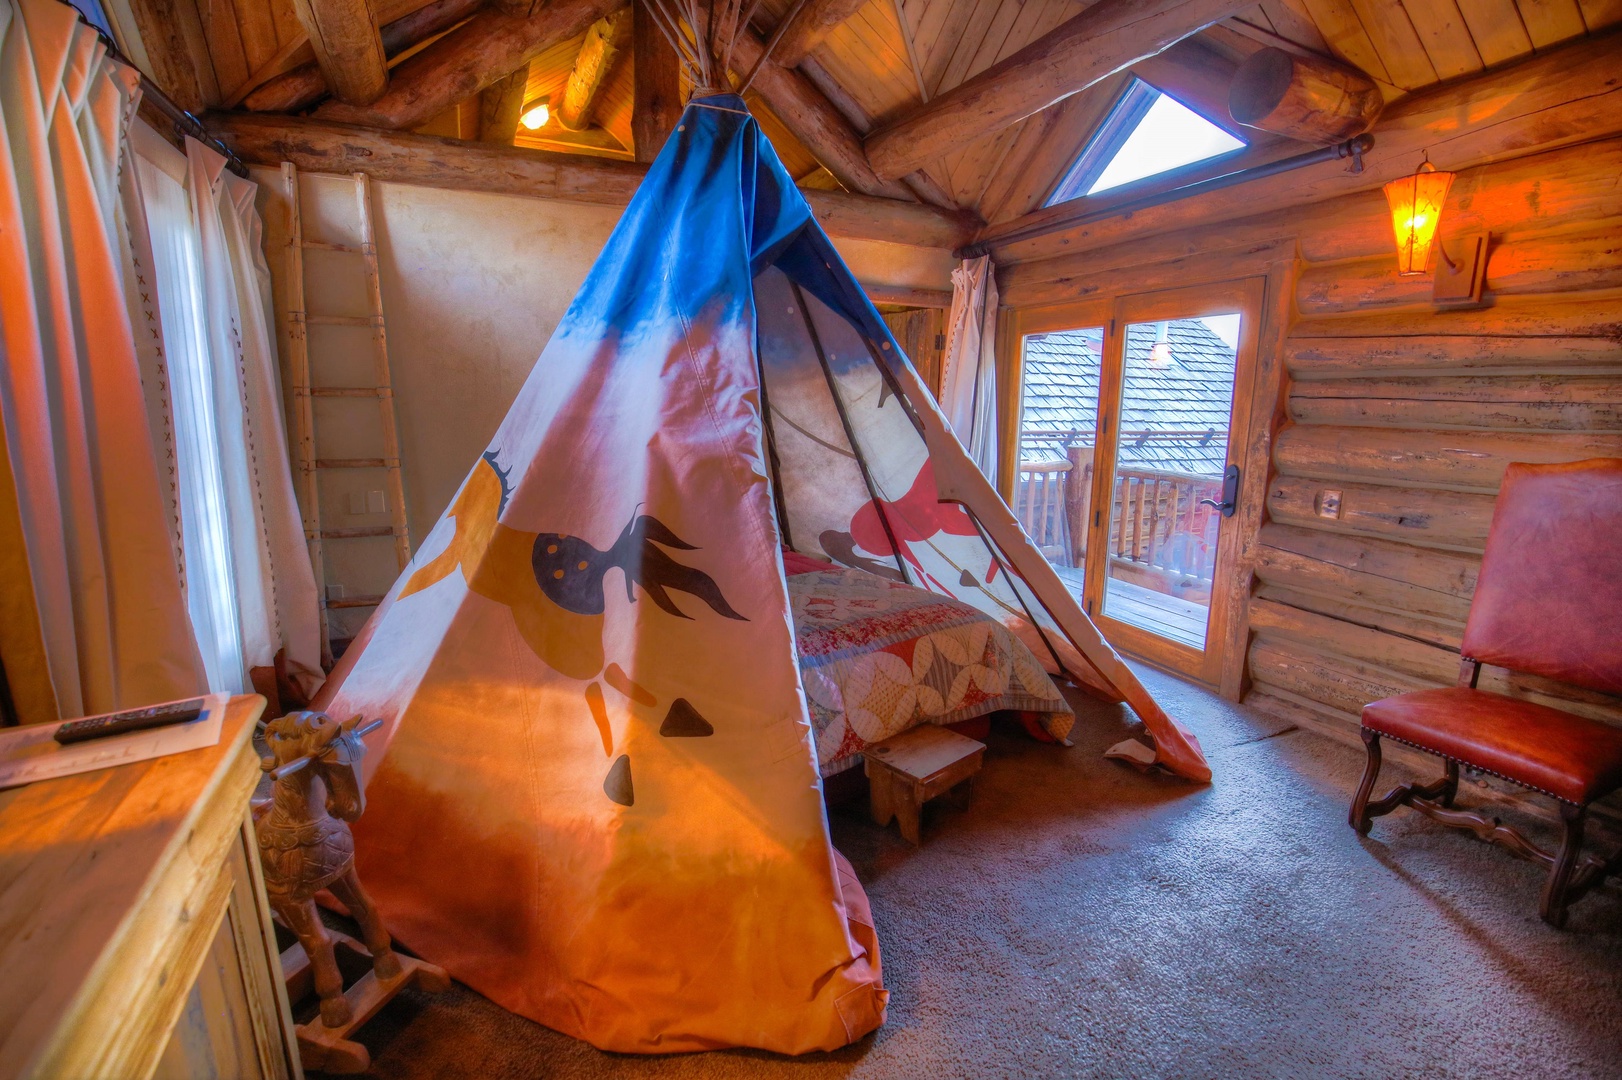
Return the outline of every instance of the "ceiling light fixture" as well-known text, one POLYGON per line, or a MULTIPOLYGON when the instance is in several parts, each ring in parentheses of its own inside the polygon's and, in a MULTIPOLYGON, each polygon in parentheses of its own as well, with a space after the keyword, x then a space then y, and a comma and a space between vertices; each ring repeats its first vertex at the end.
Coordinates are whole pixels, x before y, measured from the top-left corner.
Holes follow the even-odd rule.
POLYGON ((525 129, 532 131, 537 130, 546 125, 550 118, 550 109, 549 98, 544 97, 526 104, 520 116, 520 122, 525 129))

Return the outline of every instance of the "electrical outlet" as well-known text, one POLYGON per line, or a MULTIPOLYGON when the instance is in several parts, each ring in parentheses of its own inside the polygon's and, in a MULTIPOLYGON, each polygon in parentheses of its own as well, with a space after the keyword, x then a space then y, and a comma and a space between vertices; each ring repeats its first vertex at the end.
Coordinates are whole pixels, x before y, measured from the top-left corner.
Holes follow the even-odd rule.
POLYGON ((1332 520, 1339 519, 1341 514, 1342 494, 1341 490, 1325 489, 1318 493, 1316 511, 1319 517, 1332 520))
POLYGON ((371 490, 366 493, 366 513, 386 513, 388 508, 384 492, 380 490, 371 490))

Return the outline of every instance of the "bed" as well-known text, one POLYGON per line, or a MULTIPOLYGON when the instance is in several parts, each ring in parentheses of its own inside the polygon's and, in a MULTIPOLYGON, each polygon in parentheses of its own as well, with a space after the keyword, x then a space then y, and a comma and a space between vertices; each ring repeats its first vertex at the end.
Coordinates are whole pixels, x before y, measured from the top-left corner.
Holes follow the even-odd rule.
POLYGON ((1000 623, 969 605, 869 573, 786 551, 784 559, 802 677, 816 737, 819 766, 826 777, 857 766, 866 747, 924 723, 955 725, 999 712, 1013 712, 1037 736, 1062 741, 1075 722, 1071 709, 1031 650, 1000 623))

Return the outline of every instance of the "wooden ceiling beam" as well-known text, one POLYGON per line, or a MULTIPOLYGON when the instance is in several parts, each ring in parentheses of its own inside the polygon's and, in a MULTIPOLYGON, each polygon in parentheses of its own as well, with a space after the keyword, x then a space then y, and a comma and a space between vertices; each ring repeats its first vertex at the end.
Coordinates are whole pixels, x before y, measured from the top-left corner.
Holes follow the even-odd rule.
POLYGON ((927 308, 950 309, 954 295, 952 291, 872 283, 863 283, 863 290, 874 305, 882 304, 913 308, 927 308))
POLYGON ((202 42, 200 28, 188 35, 185 17, 196 22, 196 9, 174 0, 130 0, 130 12, 146 53, 152 79, 177 105, 194 114, 217 102, 218 87, 212 85, 212 78, 204 79, 201 69, 208 61, 208 46, 202 42))
POLYGON ((498 146, 513 146, 526 97, 529 69, 527 64, 480 92, 478 141, 484 144, 498 146))
POLYGON ((593 23, 586 36, 564 89, 561 102, 557 103, 556 115, 561 126, 571 131, 580 131, 590 126, 592 110, 602 86, 631 35, 632 11, 627 6, 593 23))
MULTIPOLYGON (((781 66, 768 57, 755 76, 753 87, 790 131, 846 188, 862 194, 911 201, 913 193, 895 178, 879 178, 869 163, 859 134, 836 108, 801 72, 781 66)), ((732 69, 742 76, 754 69, 764 53, 764 42, 750 27, 740 27, 733 46, 732 69)))
POLYGON ((894 179, 979 138, 1001 131, 1018 121, 1164 49, 1214 23, 1252 6, 1254 0, 1101 0, 1042 37, 867 138, 865 148, 870 168, 879 178, 894 179))
POLYGON ((193 41, 202 39, 200 28, 194 28, 194 34, 187 34, 186 20, 196 23, 196 7, 174 0, 130 0, 130 9, 151 70, 149 74, 156 84, 180 107, 195 114, 216 101, 209 100, 219 92, 210 79, 206 86, 200 69, 207 61, 206 44, 200 50, 193 47, 193 41))
POLYGON ((388 91, 369 105, 357 106, 329 100, 315 115, 332 121, 397 130, 418 127, 445 109, 476 94, 519 69, 546 49, 585 32, 590 25, 623 5, 624 0, 554 0, 527 16, 495 8, 483 9, 457 29, 396 67, 388 91))
POLYGON ((1192 109, 1214 124, 1247 141, 1255 136, 1230 117, 1228 110, 1229 93, 1238 64, 1195 36, 1184 40, 1132 66, 1130 70, 1133 75, 1192 109))
MULTIPOLYGON (((470 16, 482 6, 483 0, 436 0, 426 6, 383 26, 380 33, 386 55, 392 57, 436 35, 447 31, 470 16)), ((301 110, 315 103, 329 92, 326 80, 318 64, 308 63, 270 79, 244 97, 242 106, 252 111, 288 112, 301 110)))
POLYGON ((632 117, 633 149, 637 162, 651 163, 679 121, 683 106, 680 85, 680 61, 646 9, 645 0, 637 0, 634 13, 632 54, 634 95, 632 117))
MULTIPOLYGON (((275 114, 209 113, 203 118, 207 128, 249 164, 274 167, 288 160, 304 171, 348 175, 357 170, 382 181, 617 206, 627 205, 646 171, 646 165, 514 147, 496 147, 454 139, 366 128, 275 114)), ((833 237, 876 240, 929 248, 952 249, 968 241, 976 226, 972 216, 924 205, 843 192, 802 191, 822 227, 833 237)))
POLYGON ((862 8, 869 0, 808 0, 774 51, 774 59, 784 67, 795 67, 830 34, 862 8))
POLYGON ((353 105, 367 105, 382 96, 389 86, 387 58, 375 15, 368 0, 293 0, 294 12, 307 33, 318 64, 328 86, 338 100, 353 105))
MULTIPOLYGON (((872 130, 871 121, 859 103, 814 57, 807 57, 796 68, 845 120, 858 140, 872 130)), ((918 200, 956 212, 961 209, 950 193, 925 171, 919 170, 901 178, 901 182, 918 200)))
POLYGON ((1278 48, 1265 48, 1242 63, 1231 85, 1228 115, 1248 127, 1320 145, 1344 141, 1367 130, 1375 123, 1385 103, 1378 86, 1361 72, 1332 60, 1293 54, 1278 48))

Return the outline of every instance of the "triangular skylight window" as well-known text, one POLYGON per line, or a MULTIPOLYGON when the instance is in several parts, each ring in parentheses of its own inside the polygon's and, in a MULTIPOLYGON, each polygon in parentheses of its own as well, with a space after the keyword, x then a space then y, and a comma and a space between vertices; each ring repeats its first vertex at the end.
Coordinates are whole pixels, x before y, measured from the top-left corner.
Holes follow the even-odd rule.
POLYGON ((1083 196, 1092 195, 1241 149, 1247 144, 1171 97, 1135 78, 1080 154, 1047 203, 1052 205, 1083 196))

